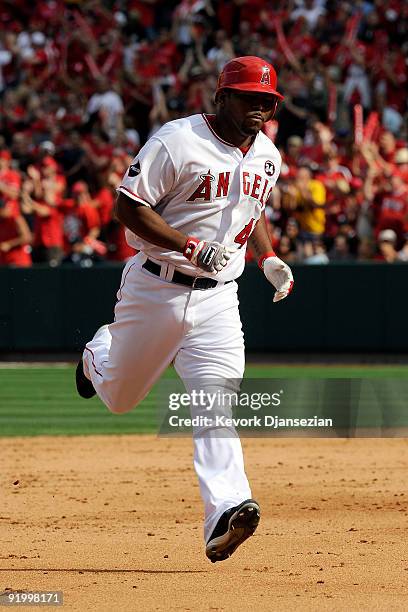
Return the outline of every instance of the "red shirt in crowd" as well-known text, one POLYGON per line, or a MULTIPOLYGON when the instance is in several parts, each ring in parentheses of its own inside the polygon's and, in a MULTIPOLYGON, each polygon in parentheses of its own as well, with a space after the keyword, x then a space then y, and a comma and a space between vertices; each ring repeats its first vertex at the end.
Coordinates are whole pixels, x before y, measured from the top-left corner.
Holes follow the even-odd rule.
POLYGON ((125 261, 136 254, 136 250, 129 246, 126 240, 125 229, 121 223, 115 223, 111 225, 107 238, 108 246, 108 259, 112 261, 125 261))
MULTIPOLYGON (((17 221, 21 214, 19 205, 16 200, 9 200, 5 206, 0 212, 0 244, 16 238, 20 235, 17 226, 17 221)), ((0 266, 5 265, 12 265, 21 267, 30 266, 32 262, 30 251, 28 245, 19 245, 5 252, 0 249, 0 266)))
POLYGON ((93 228, 100 227, 100 221, 98 212, 96 208, 90 204, 85 203, 75 204, 74 200, 64 200, 64 207, 65 214, 64 223, 64 248, 67 253, 71 250, 71 245, 73 241, 79 239, 83 240, 93 228))
POLYGON ((389 193, 382 192, 377 195, 377 206, 379 210, 378 216, 377 231, 381 231, 383 229, 393 229, 401 240, 408 229, 408 190, 405 186, 399 190, 395 190, 389 193))
POLYGON ((37 247, 42 246, 47 248, 56 247, 63 248, 64 243, 63 232, 63 215, 61 210, 57 207, 41 202, 41 206, 48 208, 48 213, 47 217, 34 212, 34 240, 33 244, 37 247))
POLYGON ((112 192, 107 187, 103 187, 98 191, 94 197, 94 200, 97 202, 98 206, 97 208, 100 220, 100 225, 105 226, 111 221, 113 212, 114 202, 114 198, 112 192))

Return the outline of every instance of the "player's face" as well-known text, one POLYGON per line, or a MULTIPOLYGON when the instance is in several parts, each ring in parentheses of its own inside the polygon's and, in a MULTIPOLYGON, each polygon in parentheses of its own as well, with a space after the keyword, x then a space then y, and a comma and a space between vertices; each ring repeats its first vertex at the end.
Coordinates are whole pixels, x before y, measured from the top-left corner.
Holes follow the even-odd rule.
POLYGON ((276 109, 277 101, 276 96, 259 93, 235 91, 229 90, 225 98, 225 108, 231 121, 234 125, 243 134, 249 136, 256 135, 261 129, 265 122, 269 121, 273 116, 276 109))

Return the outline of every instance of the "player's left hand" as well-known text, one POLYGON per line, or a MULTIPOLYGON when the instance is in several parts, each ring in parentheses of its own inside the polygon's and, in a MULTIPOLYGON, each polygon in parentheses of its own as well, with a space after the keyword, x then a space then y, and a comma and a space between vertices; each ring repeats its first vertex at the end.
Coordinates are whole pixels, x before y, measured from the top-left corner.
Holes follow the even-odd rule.
POLYGON ((268 281, 275 287, 276 291, 274 295, 273 302, 277 302, 287 297, 293 288, 294 281, 292 272, 290 268, 286 263, 276 256, 271 256, 264 259, 262 263, 262 268, 268 281))

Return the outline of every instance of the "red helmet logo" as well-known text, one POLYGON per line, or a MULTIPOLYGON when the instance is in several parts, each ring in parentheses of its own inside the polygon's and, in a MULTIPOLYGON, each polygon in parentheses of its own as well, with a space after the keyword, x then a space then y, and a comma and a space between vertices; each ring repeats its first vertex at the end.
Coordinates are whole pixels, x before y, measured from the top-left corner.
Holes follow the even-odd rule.
POLYGON ((263 65, 262 72, 261 83, 266 85, 270 85, 270 71, 269 67, 265 65, 264 67, 263 65))

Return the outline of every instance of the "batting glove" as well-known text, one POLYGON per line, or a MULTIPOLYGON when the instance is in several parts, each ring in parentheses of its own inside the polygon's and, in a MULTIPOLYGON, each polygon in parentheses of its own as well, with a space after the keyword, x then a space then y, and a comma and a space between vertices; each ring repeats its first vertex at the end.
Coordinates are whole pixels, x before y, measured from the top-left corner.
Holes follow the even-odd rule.
POLYGON ((191 263, 204 270, 211 273, 216 273, 223 269, 227 264, 234 250, 217 242, 212 242, 200 241, 193 237, 189 237, 184 248, 183 254, 191 263))
POLYGON ((287 297, 292 290, 294 282, 292 272, 289 266, 279 258, 278 258, 273 251, 264 255, 259 259, 258 264, 263 271, 268 281, 275 287, 276 291, 274 295, 273 302, 277 302, 287 297))

